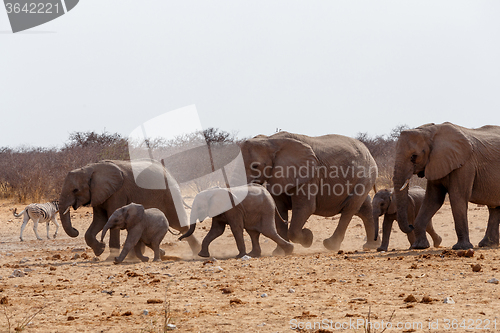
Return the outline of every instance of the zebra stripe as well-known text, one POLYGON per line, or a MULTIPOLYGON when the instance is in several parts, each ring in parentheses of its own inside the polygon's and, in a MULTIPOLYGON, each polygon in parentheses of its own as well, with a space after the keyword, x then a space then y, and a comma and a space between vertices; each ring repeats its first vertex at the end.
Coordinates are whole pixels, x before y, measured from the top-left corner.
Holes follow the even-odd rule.
POLYGON ((23 212, 26 212, 31 219, 36 220, 40 222, 49 222, 52 218, 59 210, 59 201, 54 201, 46 203, 42 204, 34 203, 27 205, 24 211, 18 214, 14 210, 14 214, 17 218, 21 216, 23 212))

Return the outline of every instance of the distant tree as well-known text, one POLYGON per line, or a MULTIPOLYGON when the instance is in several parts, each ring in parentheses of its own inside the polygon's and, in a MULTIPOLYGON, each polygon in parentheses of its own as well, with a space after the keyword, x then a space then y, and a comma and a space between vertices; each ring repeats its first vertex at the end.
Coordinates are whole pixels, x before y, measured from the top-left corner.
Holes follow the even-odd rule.
POLYGON ((408 125, 404 124, 396 126, 392 129, 390 134, 389 135, 390 138, 396 141, 398 140, 400 135, 402 131, 410 129, 410 128, 408 125))
POLYGON ((217 128, 210 127, 202 131, 201 132, 205 139, 208 144, 217 143, 231 143, 235 142, 235 139, 234 135, 233 135, 228 132, 221 130, 217 128))
POLYGON ((108 146, 127 143, 127 140, 117 133, 112 133, 104 132, 100 134, 93 131, 89 131, 85 132, 74 132, 70 133, 68 141, 64 147, 78 147, 101 146, 108 146))
POLYGON ((63 152, 83 150, 86 152, 90 152, 90 155, 94 156, 94 162, 98 160, 107 159, 127 160, 130 159, 128 149, 128 140, 124 138, 118 133, 112 133, 104 132, 100 134, 93 131, 86 132, 74 132, 70 133, 68 141, 62 149, 63 152))

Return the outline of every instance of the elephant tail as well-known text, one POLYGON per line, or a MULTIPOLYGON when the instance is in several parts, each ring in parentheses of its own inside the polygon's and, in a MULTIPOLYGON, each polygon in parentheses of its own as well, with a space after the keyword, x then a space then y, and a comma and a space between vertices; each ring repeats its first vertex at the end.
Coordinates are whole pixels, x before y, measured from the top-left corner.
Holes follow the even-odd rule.
POLYGON ((182 200, 182 201, 185 207, 185 208, 192 209, 192 207, 187 204, 184 199, 183 197, 182 200))
POLYGON ((283 222, 287 224, 289 222, 283 218, 277 208, 276 206, 275 209, 275 210, 277 214, 281 220, 283 222))
POLYGON ((186 233, 179 237, 179 240, 181 240, 190 236, 194 233, 196 227, 196 223, 194 223, 190 225, 190 228, 187 233, 186 233))

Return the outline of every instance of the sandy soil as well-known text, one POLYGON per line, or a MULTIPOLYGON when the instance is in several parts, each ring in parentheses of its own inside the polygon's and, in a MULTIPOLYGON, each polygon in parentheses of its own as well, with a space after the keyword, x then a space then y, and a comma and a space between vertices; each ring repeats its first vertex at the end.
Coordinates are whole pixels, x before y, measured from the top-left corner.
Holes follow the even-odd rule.
MULTIPOLYGON (((215 259, 207 260, 192 256, 187 243, 178 241, 172 234, 167 234, 162 246, 168 257, 161 263, 127 263, 116 265, 106 259, 108 251, 97 259, 85 244, 83 235, 91 220, 91 210, 84 208, 72 213, 74 224, 81 234, 74 239, 68 237, 61 228, 57 239, 37 241, 33 232, 31 221, 24 234, 25 242, 19 242, 21 219, 12 217, 11 207, 25 208, 8 201, 0 201, 0 304, 0 331, 7 332, 26 324, 25 332, 161 332, 164 324, 164 308, 169 304, 168 320, 180 332, 288 332, 294 328, 301 332, 364 332, 368 317, 372 327, 371 332, 381 332, 380 325, 393 325, 387 332, 475 332, 479 330, 500 331, 500 285, 486 282, 493 278, 500 279, 500 251, 496 249, 475 249, 474 257, 460 257, 450 248, 456 240, 449 204, 442 207, 434 219, 435 228, 443 238, 442 248, 409 252, 406 237, 400 231, 394 231, 390 246, 394 251, 383 253, 361 251, 364 235, 360 220, 356 218, 352 221, 342 246, 343 254, 327 252, 321 241, 332 234, 338 219, 312 217, 307 224, 315 236, 313 247, 306 249, 297 244, 294 255, 271 257, 275 244, 270 240, 261 237, 264 257, 246 260, 232 259, 237 253, 235 242, 229 230, 212 244, 210 250, 215 259), (21 277, 10 277, 16 269, 26 274, 21 277), (480 264, 481 271, 474 273, 471 265, 480 264), (449 296, 456 302, 450 305, 442 301, 449 296), (418 302, 408 302, 411 294, 418 302)), ((488 213, 487 208, 471 205, 469 212, 471 242, 477 245, 484 235, 488 213)), ((196 234, 201 240, 211 223, 205 221, 197 229, 196 234)), ((38 228, 40 236, 45 237, 45 223, 38 228)), ((51 224, 52 235, 55 229, 51 224)))

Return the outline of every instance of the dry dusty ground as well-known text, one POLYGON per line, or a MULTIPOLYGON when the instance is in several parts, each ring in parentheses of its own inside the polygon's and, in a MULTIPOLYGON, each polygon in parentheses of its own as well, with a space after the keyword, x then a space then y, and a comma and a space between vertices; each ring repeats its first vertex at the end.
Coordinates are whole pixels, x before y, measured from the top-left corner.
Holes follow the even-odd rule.
MULTIPOLYGON (((445 205, 434 219, 435 228, 443 238, 443 248, 409 252, 407 242, 402 232, 394 232, 390 247, 397 250, 386 253, 362 252, 364 233, 359 218, 352 221, 342 247, 344 254, 330 253, 323 248, 322 240, 332 234, 338 219, 312 217, 307 224, 313 231, 315 240, 311 248, 306 249, 297 244, 294 255, 272 257, 273 242, 261 237, 265 257, 244 261, 230 258, 238 253, 229 229, 209 248, 216 261, 193 258, 186 243, 178 241, 169 233, 162 246, 170 257, 159 263, 128 263, 117 265, 105 260, 108 252, 98 260, 84 244, 83 234, 91 220, 90 210, 85 208, 72 212, 74 224, 81 232, 77 239, 70 239, 61 228, 57 239, 38 241, 33 234, 31 221, 24 233, 25 242, 18 241, 21 219, 14 219, 10 209, 15 206, 12 202, 0 201, 0 298, 4 304, 0 305, 0 332, 12 331, 26 321, 26 332, 159 332, 163 326, 165 298, 170 305, 169 321, 181 332, 290 332, 293 327, 302 332, 365 332, 361 323, 367 320, 370 309, 371 332, 381 332, 380 325, 390 322, 394 327, 386 332, 474 332, 479 330, 500 331, 500 285, 486 282, 493 278, 500 279, 500 251, 496 249, 476 249, 473 257, 459 257, 450 249, 456 239, 449 205, 445 205), (9 277, 17 269, 27 273, 22 277, 9 277), (470 264, 481 264, 481 272, 473 272, 470 264), (451 297, 456 304, 444 304, 445 297, 451 297), (404 302, 412 294, 418 302, 404 302), (428 302, 421 302, 425 295, 428 302)), ((484 234, 487 218, 487 208, 471 205, 469 214, 472 244, 478 244, 484 234)), ((203 222, 195 233, 200 239, 207 231, 209 223, 203 222)), ((39 235, 45 235, 45 225, 39 225, 39 235)))

